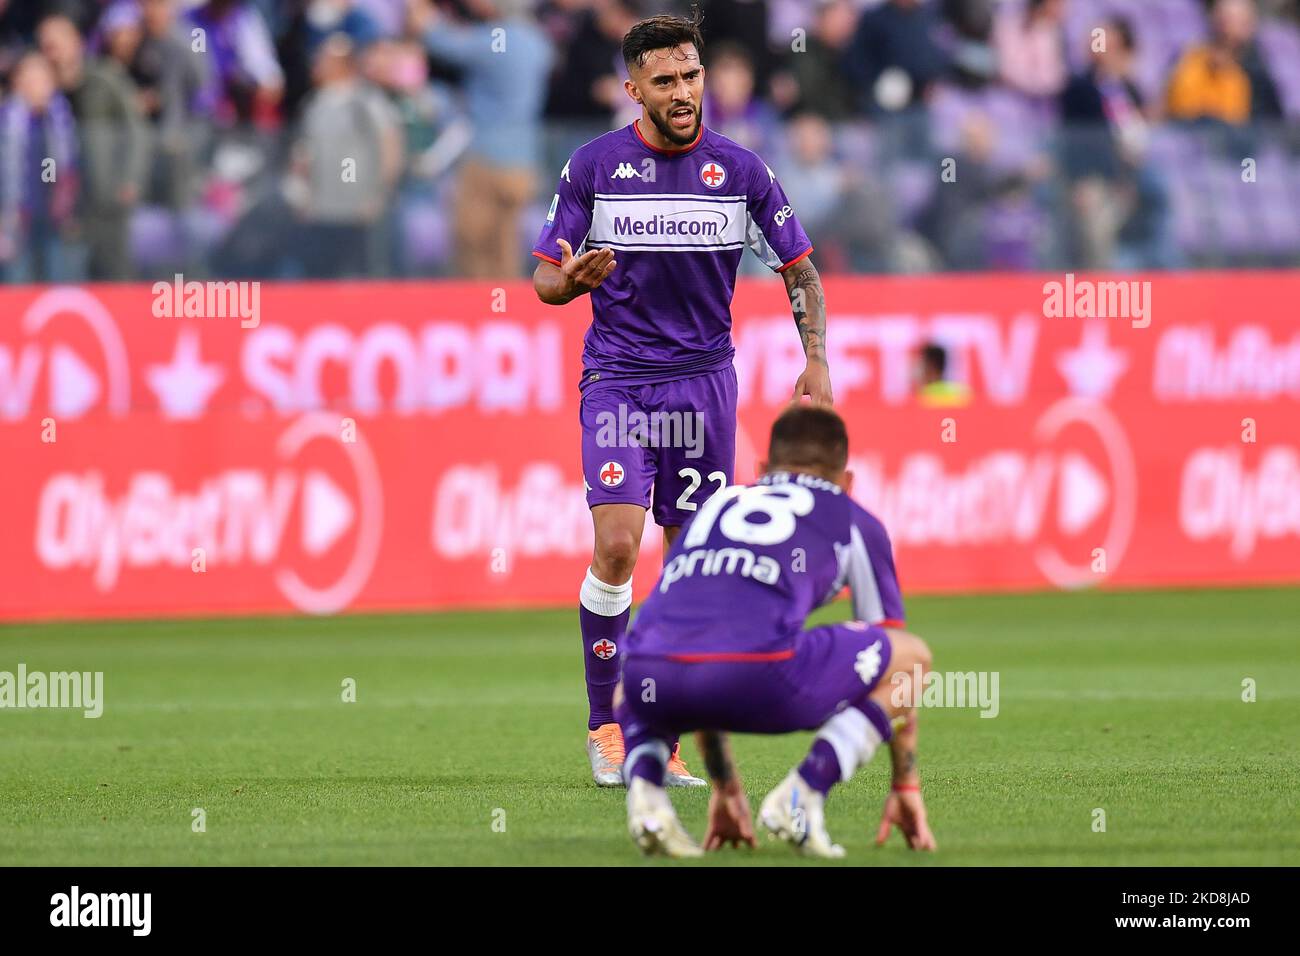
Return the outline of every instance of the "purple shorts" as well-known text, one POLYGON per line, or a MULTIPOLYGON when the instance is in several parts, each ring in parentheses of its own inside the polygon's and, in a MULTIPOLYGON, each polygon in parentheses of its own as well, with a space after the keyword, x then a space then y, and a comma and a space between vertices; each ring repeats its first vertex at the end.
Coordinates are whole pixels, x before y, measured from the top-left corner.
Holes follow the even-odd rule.
POLYGON ((660 526, 681 526, 714 493, 732 483, 734 473, 737 385, 734 367, 671 382, 636 385, 595 383, 583 390, 580 405, 582 436, 582 463, 588 506, 625 502, 653 509, 654 518, 660 526))
POLYGON ((816 729, 845 706, 866 698, 888 671, 893 649, 885 629, 853 621, 816 627, 798 634, 791 656, 774 659, 742 659, 736 654, 688 655, 683 659, 638 656, 634 649, 624 656, 622 667, 624 698, 617 715, 626 739, 664 738, 699 729, 761 734, 777 734, 816 729))

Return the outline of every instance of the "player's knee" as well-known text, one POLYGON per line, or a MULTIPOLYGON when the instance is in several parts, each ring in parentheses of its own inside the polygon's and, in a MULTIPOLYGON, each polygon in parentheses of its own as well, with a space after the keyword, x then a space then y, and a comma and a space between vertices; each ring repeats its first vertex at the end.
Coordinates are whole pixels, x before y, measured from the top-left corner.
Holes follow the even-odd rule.
POLYGON ((918 664, 923 674, 932 668, 932 654, 927 644, 915 634, 899 630, 890 630, 889 634, 892 649, 891 670, 911 672, 918 664))
POLYGON ((635 534, 629 529, 615 527, 598 530, 595 543, 595 560, 597 575, 610 584, 621 583, 631 576, 638 555, 639 543, 635 534))
POLYGON ((932 664, 932 656, 928 645, 916 635, 900 630, 889 629, 891 655, 888 672, 872 691, 871 698, 883 708, 891 718, 905 713, 916 705, 924 689, 924 675, 930 671, 932 664))
POLYGON ((927 643, 919 637, 912 635, 913 641, 915 642, 913 652, 921 665, 923 672, 927 673, 932 669, 933 659, 932 653, 927 643))

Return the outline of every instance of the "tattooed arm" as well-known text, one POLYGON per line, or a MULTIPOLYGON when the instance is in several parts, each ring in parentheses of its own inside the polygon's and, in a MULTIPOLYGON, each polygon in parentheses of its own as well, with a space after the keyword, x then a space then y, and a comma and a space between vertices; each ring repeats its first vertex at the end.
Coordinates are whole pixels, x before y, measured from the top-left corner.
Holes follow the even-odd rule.
POLYGON ((896 731, 890 743, 893 769, 892 786, 920 786, 919 774, 916 765, 917 731, 917 721, 915 709, 907 713, 905 725, 896 731))
POLYGON ((696 740, 710 777, 716 787, 721 788, 727 785, 737 776, 728 738, 724 733, 715 731, 697 731, 696 740))
POLYGON ((890 743, 893 768, 893 777, 890 793, 886 801, 876 839, 877 846, 885 843, 893 826, 898 826, 902 832, 909 848, 915 850, 936 850, 937 845, 928 825, 924 802, 921 796, 919 774, 916 767, 917 725, 916 710, 907 711, 905 724, 895 731, 890 743))
POLYGON ((813 404, 831 405, 833 400, 826 354, 826 315, 825 298, 819 274, 808 256, 781 273, 791 302, 794 319, 806 357, 806 367, 794 386, 793 400, 798 401, 805 395, 811 396, 813 404))
POLYGON ((705 850, 714 850, 728 844, 735 846, 743 845, 756 846, 747 799, 731 754, 729 741, 725 733, 714 731, 697 731, 696 740, 713 783, 713 791, 710 799, 708 824, 704 844, 705 850))

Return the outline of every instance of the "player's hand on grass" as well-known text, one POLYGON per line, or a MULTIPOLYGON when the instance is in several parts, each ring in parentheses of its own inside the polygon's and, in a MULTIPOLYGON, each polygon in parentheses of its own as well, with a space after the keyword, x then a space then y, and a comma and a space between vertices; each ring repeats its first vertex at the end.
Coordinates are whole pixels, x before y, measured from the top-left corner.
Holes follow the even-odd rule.
POLYGON ((743 844, 752 848, 756 846, 750 810, 744 790, 737 778, 733 779, 721 789, 715 785, 710 800, 708 825, 704 841, 704 849, 708 851, 720 849, 725 845, 738 847, 743 844))
POLYGON ((613 250, 607 248, 591 250, 578 257, 574 256, 570 245, 564 238, 557 238, 557 242, 562 251, 560 266, 568 292, 575 296, 589 292, 600 285, 612 272, 616 264, 613 250))
POLYGON ((794 387, 792 401, 799 402, 805 394, 810 397, 814 405, 832 406, 833 399, 828 366, 822 361, 809 361, 794 387))
POLYGON ((937 850, 937 844, 928 826, 923 799, 919 790, 892 790, 886 801, 876 839, 876 846, 883 846, 893 827, 897 826, 903 834, 911 850, 937 850))

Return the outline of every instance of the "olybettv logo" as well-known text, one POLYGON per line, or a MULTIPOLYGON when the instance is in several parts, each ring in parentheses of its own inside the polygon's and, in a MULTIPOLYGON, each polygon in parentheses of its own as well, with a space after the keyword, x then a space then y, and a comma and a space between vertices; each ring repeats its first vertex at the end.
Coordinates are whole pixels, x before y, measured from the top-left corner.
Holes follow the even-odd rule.
POLYGON ((293 606, 308 613, 331 614, 346 608, 366 584, 377 560, 383 529, 383 489, 374 453, 361 433, 351 442, 340 442, 338 416, 316 411, 296 419, 274 441, 274 465, 230 467, 181 483, 163 469, 137 469, 122 477, 105 475, 99 468, 56 472, 44 483, 36 505, 35 559, 50 572, 88 573, 97 592, 114 592, 124 574, 167 568, 180 574, 231 569, 270 575, 275 587, 293 606))
POLYGON ((745 245, 747 216, 744 197, 706 197, 687 194, 635 195, 597 194, 588 246, 642 251, 676 251, 740 249, 745 245))
POLYGON ((1044 578, 1060 589, 1093 586, 1120 567, 1134 530, 1137 504, 1137 470, 1132 448, 1123 426, 1103 403, 1068 397, 1049 406, 1036 421, 1029 446, 993 447, 957 461, 929 452, 910 452, 888 473, 876 453, 851 458, 857 496, 888 526, 895 546, 969 548, 996 546, 1014 548, 1018 559, 1028 555, 1044 578))
POLYGON ((15 341, 0 341, 0 419, 21 420, 35 411, 46 411, 61 419, 76 419, 97 408, 105 408, 113 415, 124 416, 130 408, 130 371, 126 348, 112 314, 92 293, 74 287, 60 286, 43 291, 27 308, 14 327, 21 337, 15 341), (46 400, 42 401, 38 387, 43 377, 46 400))

